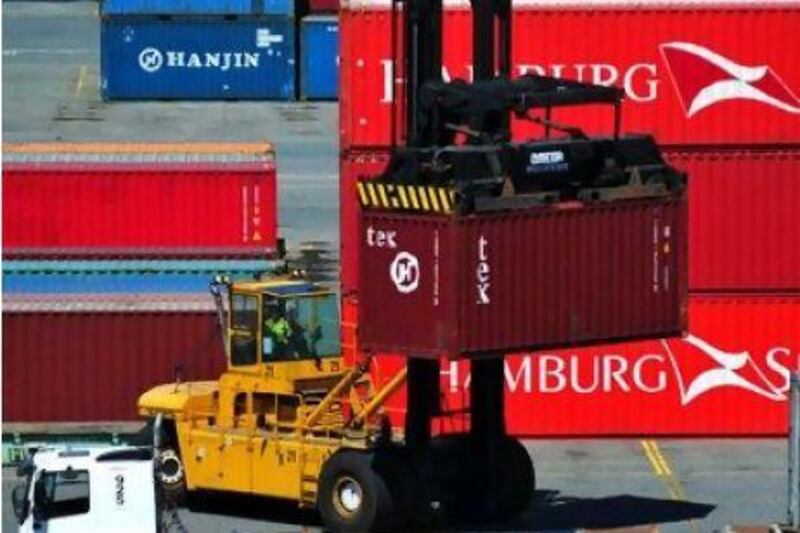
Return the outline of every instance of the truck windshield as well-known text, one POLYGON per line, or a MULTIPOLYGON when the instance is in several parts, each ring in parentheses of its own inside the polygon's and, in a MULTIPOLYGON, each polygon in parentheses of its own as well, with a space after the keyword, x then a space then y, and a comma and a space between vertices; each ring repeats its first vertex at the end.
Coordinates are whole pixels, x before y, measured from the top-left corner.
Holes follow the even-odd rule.
POLYGON ((264 357, 265 361, 313 359, 340 354, 340 345, 338 315, 338 302, 334 293, 320 296, 303 296, 291 298, 283 298, 265 299, 264 321, 264 334, 265 344, 264 357))
POLYGON ((40 509, 48 519, 87 513, 90 508, 90 498, 89 475, 88 470, 67 470, 54 472, 45 472, 39 482, 43 484, 44 496, 44 509, 40 509))

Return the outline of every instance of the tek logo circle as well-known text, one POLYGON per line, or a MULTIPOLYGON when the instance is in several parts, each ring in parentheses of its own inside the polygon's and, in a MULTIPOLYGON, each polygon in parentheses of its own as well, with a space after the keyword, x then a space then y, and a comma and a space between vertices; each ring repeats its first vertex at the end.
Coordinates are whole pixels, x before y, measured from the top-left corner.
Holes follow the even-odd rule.
POLYGON ((151 47, 147 47, 141 51, 138 57, 138 61, 141 69, 149 73, 153 73, 159 70, 163 64, 164 59, 162 54, 158 49, 151 47))
POLYGON ((393 261, 390 266, 390 276, 398 291, 403 294, 408 294, 413 292, 418 288, 420 279, 420 272, 419 261, 417 257, 407 252, 399 252, 393 261))

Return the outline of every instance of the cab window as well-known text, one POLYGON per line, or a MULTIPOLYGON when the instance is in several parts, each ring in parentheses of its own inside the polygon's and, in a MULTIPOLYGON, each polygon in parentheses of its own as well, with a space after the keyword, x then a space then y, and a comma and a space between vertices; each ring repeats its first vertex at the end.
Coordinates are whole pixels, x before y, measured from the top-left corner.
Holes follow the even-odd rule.
POLYGON ((246 330, 254 332, 258 329, 258 302, 256 296, 237 294, 232 295, 232 329, 246 330))
POLYGON ((265 299, 264 312, 264 361, 286 361, 304 359, 317 359, 323 357, 338 355, 340 351, 340 336, 338 317, 338 302, 335 295, 308 296, 286 299, 277 298, 265 299))
POLYGON ((231 326, 233 334, 230 339, 231 365, 236 366, 257 364, 258 304, 258 297, 250 295, 234 294, 231 298, 231 326))
POLYGON ((43 510, 46 517, 50 519, 87 513, 90 508, 90 497, 89 474, 87 470, 75 470, 69 469, 65 471, 44 473, 40 482, 43 484, 45 505, 43 510))

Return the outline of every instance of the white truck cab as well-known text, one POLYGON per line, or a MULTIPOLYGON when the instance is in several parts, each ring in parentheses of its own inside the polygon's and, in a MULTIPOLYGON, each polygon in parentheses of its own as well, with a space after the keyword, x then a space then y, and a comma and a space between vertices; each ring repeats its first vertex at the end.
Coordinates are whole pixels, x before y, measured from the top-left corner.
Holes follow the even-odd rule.
POLYGON ((112 447, 44 449, 37 452, 20 466, 20 474, 24 476, 23 482, 15 488, 12 494, 13 505, 22 533, 101 532, 115 531, 120 532, 156 532, 159 524, 157 493, 154 472, 152 448, 139 447, 111 446, 112 447))

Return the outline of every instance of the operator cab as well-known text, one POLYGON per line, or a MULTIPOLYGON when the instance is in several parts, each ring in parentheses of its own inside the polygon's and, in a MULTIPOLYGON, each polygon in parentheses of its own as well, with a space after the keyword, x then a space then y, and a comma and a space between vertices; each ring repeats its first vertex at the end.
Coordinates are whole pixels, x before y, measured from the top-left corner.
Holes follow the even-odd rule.
POLYGON ((229 356, 229 365, 232 370, 248 367, 303 361, 309 361, 320 367, 324 358, 340 356, 340 345, 338 315, 338 300, 332 291, 308 281, 278 278, 267 281, 239 282, 226 285, 229 295, 227 325, 227 349, 229 356))

